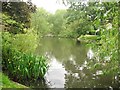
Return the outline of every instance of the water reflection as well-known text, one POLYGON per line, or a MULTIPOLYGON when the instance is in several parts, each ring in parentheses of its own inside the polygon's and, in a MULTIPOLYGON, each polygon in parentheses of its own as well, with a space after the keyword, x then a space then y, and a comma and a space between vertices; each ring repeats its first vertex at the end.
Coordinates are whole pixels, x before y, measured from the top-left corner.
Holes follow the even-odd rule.
POLYGON ((88 59, 92 59, 94 56, 94 54, 91 48, 90 48, 87 53, 87 55, 88 59))
POLYGON ((104 68, 100 67, 100 68, 93 71, 90 71, 88 65, 87 65, 91 58, 91 61, 94 56, 94 54, 91 48, 87 47, 84 45, 76 45, 75 41, 70 39, 66 39, 48 38, 42 38, 40 41, 40 45, 37 49, 36 54, 42 55, 46 55, 44 56, 48 57, 48 61, 50 66, 48 71, 45 76, 46 81, 49 82, 50 82, 48 86, 51 88, 89 88, 98 87, 96 88, 103 87, 107 87, 111 86, 113 87, 117 87, 117 83, 116 85, 114 78, 114 75, 112 75, 106 76, 101 74, 103 74, 102 69, 104 68))
POLYGON ((65 68, 61 65, 63 64, 61 64, 55 60, 55 58, 53 58, 53 59, 50 63, 50 67, 48 71, 45 76, 45 77, 48 82, 50 82, 51 89, 52 88, 64 88, 65 78, 64 80, 65 76, 65 72, 66 74, 65 68), (59 77, 60 75, 61 77, 62 78, 59 77))

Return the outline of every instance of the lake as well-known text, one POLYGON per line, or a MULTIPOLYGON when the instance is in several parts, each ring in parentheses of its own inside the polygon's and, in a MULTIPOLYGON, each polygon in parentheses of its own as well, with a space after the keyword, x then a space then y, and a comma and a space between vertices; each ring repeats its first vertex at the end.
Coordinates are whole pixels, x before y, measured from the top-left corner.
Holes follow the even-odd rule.
POLYGON ((41 38, 40 41, 39 45, 36 50, 36 54, 38 55, 42 55, 47 57, 49 66, 48 72, 45 75, 45 79, 44 83, 38 82, 32 85, 36 87, 53 88, 105 88, 118 87, 118 84, 115 78, 117 76, 112 74, 105 76, 107 75, 102 75, 102 68, 97 69, 97 68, 91 72, 92 71, 88 69, 91 68, 87 65, 90 60, 94 57, 94 50, 90 50, 92 49, 84 44, 79 44, 73 39, 61 38, 47 37, 43 37, 45 38, 41 38))

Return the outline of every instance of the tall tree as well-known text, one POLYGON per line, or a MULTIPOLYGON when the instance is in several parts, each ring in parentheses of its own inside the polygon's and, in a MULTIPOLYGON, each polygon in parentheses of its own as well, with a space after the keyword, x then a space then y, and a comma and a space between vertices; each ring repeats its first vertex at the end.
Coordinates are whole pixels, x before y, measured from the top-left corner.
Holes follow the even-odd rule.
MULTIPOLYGON (((3 13, 8 16, 9 16, 11 20, 15 21, 17 23, 7 23, 9 27, 10 26, 12 29, 11 30, 15 27, 22 29, 21 32, 23 29, 24 28, 29 28, 30 26, 30 13, 37 11, 36 10, 36 6, 31 3, 30 1, 26 2, 22 2, 21 0, 17 0, 16 2, 12 2, 9 0, 5 2, 0 1, 2 4, 2 13, 3 13)), ((12 30, 11 32, 13 32, 12 30)))
POLYGON ((57 10, 54 15, 51 15, 48 20, 52 25, 53 26, 51 30, 52 32, 52 34, 57 35, 58 35, 65 29, 64 22, 65 22, 64 18, 65 20, 64 16, 66 12, 66 10, 57 10))
POLYGON ((36 11, 36 13, 32 13, 31 16, 31 27, 33 27, 41 37, 41 35, 44 36, 42 35, 47 35, 50 31, 51 27, 52 27, 48 21, 49 13, 45 10, 42 8, 38 8, 36 11))

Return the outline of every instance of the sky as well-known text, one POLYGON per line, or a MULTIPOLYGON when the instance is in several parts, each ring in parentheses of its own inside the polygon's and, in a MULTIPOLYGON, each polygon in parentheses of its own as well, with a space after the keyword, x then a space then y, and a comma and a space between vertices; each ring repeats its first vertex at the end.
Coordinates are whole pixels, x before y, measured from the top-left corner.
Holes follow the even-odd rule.
POLYGON ((47 11, 51 13, 56 13, 54 12, 58 9, 66 9, 67 7, 66 6, 62 4, 63 3, 59 1, 61 0, 32 0, 32 3, 36 5, 37 7, 41 7, 45 9, 47 11))

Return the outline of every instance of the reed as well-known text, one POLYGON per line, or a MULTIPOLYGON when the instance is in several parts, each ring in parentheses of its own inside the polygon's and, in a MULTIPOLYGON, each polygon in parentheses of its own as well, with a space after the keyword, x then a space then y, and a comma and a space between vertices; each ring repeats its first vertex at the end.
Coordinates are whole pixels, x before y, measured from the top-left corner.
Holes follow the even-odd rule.
POLYGON ((7 49, 3 54, 5 55, 3 55, 3 59, 2 63, 3 67, 4 70, 8 70, 6 71, 10 74, 9 75, 18 80, 37 80, 38 78, 42 79, 44 76, 47 70, 47 66, 48 67, 46 62, 46 58, 42 56, 38 56, 31 54, 23 53, 18 51, 14 49, 9 49, 11 48, 7 49))

